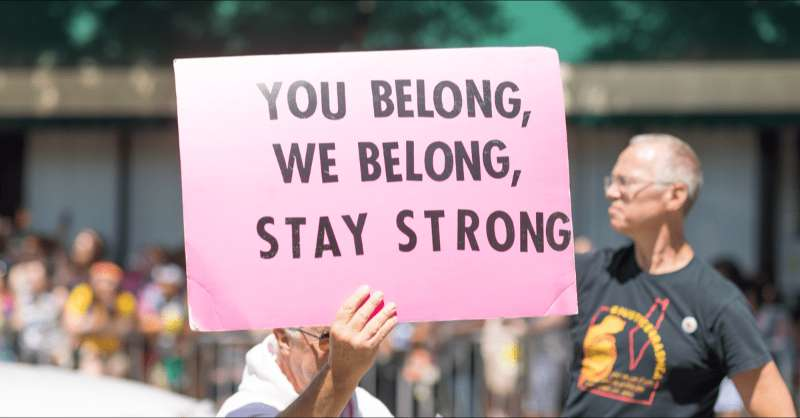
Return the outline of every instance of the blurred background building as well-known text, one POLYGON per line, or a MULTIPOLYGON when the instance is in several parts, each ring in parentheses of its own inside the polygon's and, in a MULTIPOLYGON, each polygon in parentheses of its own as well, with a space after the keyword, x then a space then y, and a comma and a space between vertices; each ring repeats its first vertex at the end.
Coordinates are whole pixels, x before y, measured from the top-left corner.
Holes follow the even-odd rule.
POLYGON ((798 2, 531 2, 225 2, 7 2, 0 17, 0 160, 2 164, 0 213, 7 216, 22 208, 29 210, 32 230, 60 231, 66 243, 83 227, 92 226, 105 237, 116 260, 126 262, 131 253, 150 243, 179 248, 183 240, 174 87, 171 60, 176 57, 429 47, 548 45, 561 53, 567 105, 576 233, 602 244, 622 242, 607 225, 601 179, 630 135, 646 130, 670 131, 695 146, 704 164, 707 185, 688 226, 690 237, 705 258, 730 255, 751 272, 759 271, 778 281, 783 291, 794 296, 800 291, 800 252, 798 115, 800 110, 800 31, 798 2))
POLYGON ((182 57, 410 48, 544 45, 560 52, 567 110, 575 236, 587 237, 596 247, 625 243, 608 225, 602 180, 631 136, 644 131, 666 131, 685 139, 696 149, 704 166, 705 188, 689 219, 688 236, 700 255, 710 261, 724 256, 737 262, 746 273, 776 284, 788 306, 796 309, 800 287, 800 24, 800 1, 769 2, 626 2, 401 2, 352 1, 330 2, 127 2, 113 1, 9 2, 0 3, 0 216, 16 216, 18 228, 47 233, 66 247, 80 230, 89 226, 101 234, 113 259, 129 268, 135 253, 154 245, 178 250, 183 244, 178 144, 172 59, 182 57))

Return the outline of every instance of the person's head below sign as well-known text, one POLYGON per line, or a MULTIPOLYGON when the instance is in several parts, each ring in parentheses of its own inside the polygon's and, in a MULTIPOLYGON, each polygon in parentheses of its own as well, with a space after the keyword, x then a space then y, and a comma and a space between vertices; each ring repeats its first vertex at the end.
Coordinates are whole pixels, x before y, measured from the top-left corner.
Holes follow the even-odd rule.
POLYGON ((359 381, 372 366, 381 343, 397 324, 395 303, 384 303, 382 292, 373 292, 366 286, 362 286, 343 303, 330 327, 278 328, 260 344, 247 352, 247 363, 239 390, 223 404, 218 416, 230 417, 311 416, 391 416, 390 412, 380 401, 358 386, 359 381))
POLYGON ((628 147, 620 154, 610 175, 604 178, 605 194, 610 203, 608 211, 610 223, 613 229, 630 238, 638 245, 648 245, 653 243, 661 236, 666 235, 682 239, 684 220, 697 199, 703 182, 703 178, 699 159, 693 150, 683 141, 673 136, 665 134, 645 134, 632 137, 628 147))

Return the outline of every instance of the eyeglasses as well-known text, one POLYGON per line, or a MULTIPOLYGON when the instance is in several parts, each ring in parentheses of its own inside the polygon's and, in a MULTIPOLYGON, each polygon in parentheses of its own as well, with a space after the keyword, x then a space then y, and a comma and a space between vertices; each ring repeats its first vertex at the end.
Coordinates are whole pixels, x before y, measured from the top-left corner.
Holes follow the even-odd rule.
POLYGON ((330 331, 325 331, 318 335, 300 328, 289 328, 292 330, 299 332, 304 335, 312 337, 317 340, 318 345, 320 350, 327 351, 329 346, 330 340, 330 331))
POLYGON ((613 185, 617 185, 621 192, 631 197, 631 198, 651 185, 655 184, 662 185, 670 185, 674 182, 658 181, 648 181, 633 177, 608 175, 604 177, 604 191, 608 191, 613 185), (631 187, 638 184, 646 184, 634 193, 631 195, 631 187))

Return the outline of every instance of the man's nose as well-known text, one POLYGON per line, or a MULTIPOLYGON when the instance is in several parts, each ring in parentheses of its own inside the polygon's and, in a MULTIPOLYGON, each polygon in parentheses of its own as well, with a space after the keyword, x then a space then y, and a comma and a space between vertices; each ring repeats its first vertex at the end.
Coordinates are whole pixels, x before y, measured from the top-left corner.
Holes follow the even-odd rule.
POLYGON ((613 182, 610 186, 605 189, 605 196, 607 200, 612 201, 617 200, 621 198, 621 192, 617 184, 613 182))

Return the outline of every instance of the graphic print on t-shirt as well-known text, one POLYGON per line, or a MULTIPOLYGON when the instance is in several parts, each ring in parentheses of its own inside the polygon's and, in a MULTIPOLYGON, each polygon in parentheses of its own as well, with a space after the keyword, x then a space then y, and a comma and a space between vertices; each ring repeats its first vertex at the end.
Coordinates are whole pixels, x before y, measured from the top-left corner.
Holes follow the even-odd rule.
POLYGON ((655 298, 654 302, 645 314, 619 305, 601 306, 593 316, 583 342, 583 357, 580 374, 577 384, 579 390, 623 402, 650 406, 666 373, 666 354, 659 330, 665 317, 669 302, 669 298, 655 298), (623 341, 618 347, 618 341, 623 341))

